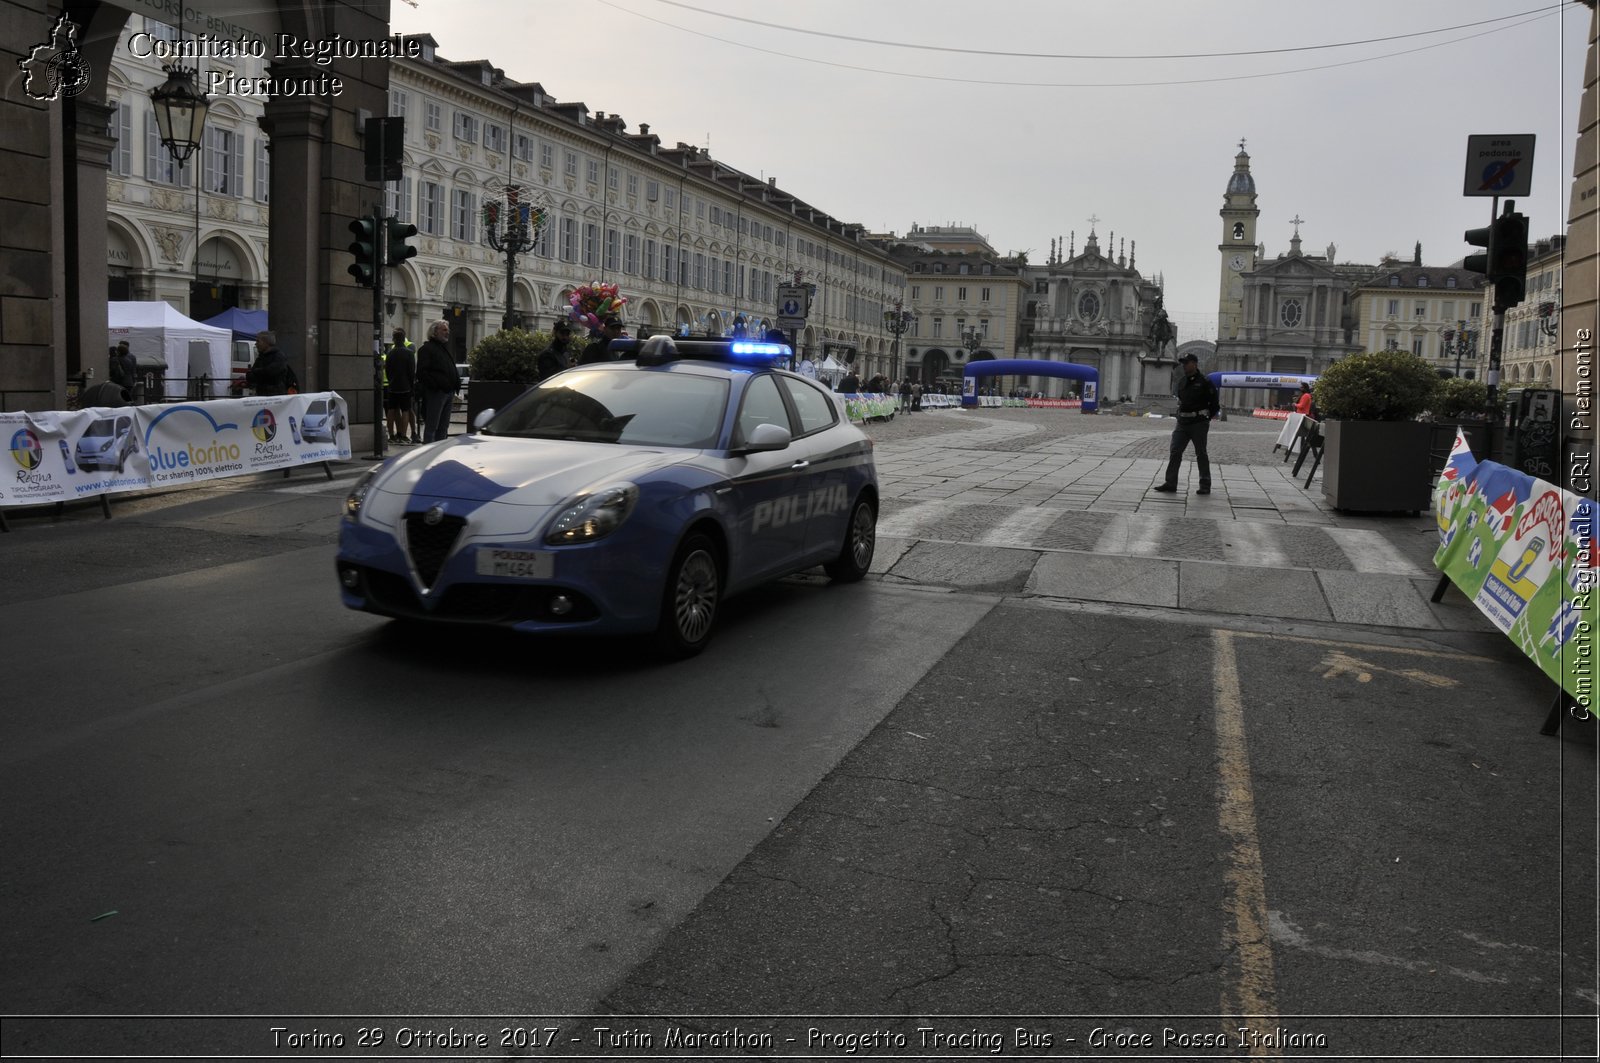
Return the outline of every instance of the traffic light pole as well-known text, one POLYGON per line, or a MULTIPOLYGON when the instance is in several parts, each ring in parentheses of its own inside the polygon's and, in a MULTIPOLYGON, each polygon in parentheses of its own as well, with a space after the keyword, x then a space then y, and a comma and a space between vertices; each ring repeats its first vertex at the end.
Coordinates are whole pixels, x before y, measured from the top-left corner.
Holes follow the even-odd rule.
POLYGON ((386 440, 383 401, 384 362, 382 344, 382 334, 387 251, 386 246, 386 226, 381 206, 375 205, 372 212, 374 231, 374 252, 372 322, 372 331, 374 407, 374 459, 381 460, 385 457, 386 440))

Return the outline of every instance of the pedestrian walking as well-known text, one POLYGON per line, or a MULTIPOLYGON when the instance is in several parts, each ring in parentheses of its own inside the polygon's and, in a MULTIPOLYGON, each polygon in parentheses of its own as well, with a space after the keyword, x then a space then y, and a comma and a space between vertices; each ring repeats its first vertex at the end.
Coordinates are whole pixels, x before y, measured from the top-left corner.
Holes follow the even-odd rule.
POLYGON ((1190 353, 1180 358, 1184 376, 1177 389, 1178 406, 1177 425, 1172 432, 1169 461, 1164 482, 1152 488, 1155 492, 1176 493, 1178 478, 1185 449, 1193 443, 1199 475, 1197 494, 1205 495, 1211 492, 1211 470, 1207 447, 1209 424, 1220 413, 1220 397, 1217 387, 1199 371, 1197 355, 1190 353))
POLYGON ((424 408, 423 441, 428 444, 447 438, 454 399, 460 388, 460 377, 447 343, 450 336, 450 324, 441 318, 429 326, 426 340, 417 352, 416 385, 421 394, 424 408))
POLYGON ((246 374, 246 381, 258 396, 279 396, 288 394, 293 376, 287 357, 277 346, 274 332, 262 331, 256 335, 257 358, 246 374))
POLYGON ((416 365, 414 347, 406 337, 404 328, 394 328, 391 342, 385 361, 386 381, 385 404, 390 440, 397 444, 411 444, 420 441, 413 419, 415 377, 416 365))
POLYGON ((137 361, 131 353, 128 341, 122 341, 115 347, 109 350, 109 359, 108 374, 111 382, 127 390, 130 398, 137 382, 137 361))

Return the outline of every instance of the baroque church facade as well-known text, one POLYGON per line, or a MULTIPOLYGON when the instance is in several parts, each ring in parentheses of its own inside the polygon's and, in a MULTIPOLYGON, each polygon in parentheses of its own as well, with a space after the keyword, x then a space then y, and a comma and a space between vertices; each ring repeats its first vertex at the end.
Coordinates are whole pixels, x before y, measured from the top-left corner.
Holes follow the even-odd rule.
MULTIPOLYGON (((1024 357, 1091 366, 1100 372, 1100 402, 1108 403, 1150 395, 1170 395, 1176 356, 1162 304, 1161 281, 1144 278, 1136 268, 1136 241, 1130 254, 1117 247, 1113 231, 1103 252, 1093 226, 1081 253, 1075 250, 1075 233, 1064 250, 1055 239, 1045 265, 1028 270, 1031 282, 1019 342, 1024 357)), ((1032 386, 1050 396, 1061 394, 1064 381, 1035 377, 1032 386)))

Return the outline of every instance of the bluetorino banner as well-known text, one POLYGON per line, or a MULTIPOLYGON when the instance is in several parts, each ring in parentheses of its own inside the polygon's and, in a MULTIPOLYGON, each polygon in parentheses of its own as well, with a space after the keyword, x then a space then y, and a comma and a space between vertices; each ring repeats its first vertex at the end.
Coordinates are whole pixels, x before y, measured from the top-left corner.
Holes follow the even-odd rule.
POLYGON ((0 506, 32 505, 112 493, 152 489, 351 457, 348 404, 335 391, 291 396, 255 397, 73 411, 0 413, 0 439, 6 439, 9 463, 0 458, 0 506))
POLYGON ((1434 491, 1434 510, 1441 540, 1433 562, 1527 656, 1586 709, 1593 706, 1596 623, 1596 534, 1600 529, 1600 511, 1594 501, 1500 464, 1475 460, 1461 431, 1434 491))

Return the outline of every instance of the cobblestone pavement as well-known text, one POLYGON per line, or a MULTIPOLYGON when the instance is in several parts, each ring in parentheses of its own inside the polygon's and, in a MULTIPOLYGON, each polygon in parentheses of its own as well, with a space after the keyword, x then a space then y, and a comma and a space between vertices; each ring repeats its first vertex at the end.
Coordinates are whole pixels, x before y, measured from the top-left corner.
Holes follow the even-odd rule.
MULTIPOLYGON (((1061 440, 1083 439, 1087 449, 1099 457, 1166 458, 1174 421, 1168 418, 1109 415, 1086 416, 1075 410, 997 408, 993 409, 925 411, 868 424, 864 429, 878 444, 892 444, 950 432, 963 432, 999 424, 1018 425, 1032 430, 999 440, 961 444, 967 449, 1016 452, 1036 449, 1061 440)), ((1274 439, 1283 426, 1281 421, 1235 416, 1213 423, 1208 444, 1214 464, 1269 465, 1282 463, 1282 453, 1272 451, 1274 439)))

